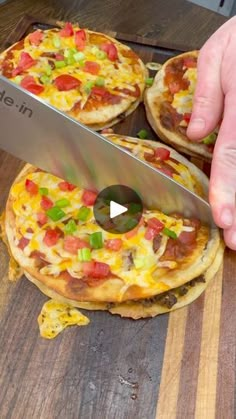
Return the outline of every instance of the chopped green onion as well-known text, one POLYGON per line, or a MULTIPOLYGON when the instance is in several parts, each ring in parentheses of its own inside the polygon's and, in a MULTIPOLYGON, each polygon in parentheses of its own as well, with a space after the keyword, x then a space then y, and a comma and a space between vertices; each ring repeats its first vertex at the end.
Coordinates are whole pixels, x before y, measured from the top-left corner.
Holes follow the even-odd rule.
POLYGON ((61 219, 66 215, 64 211, 60 208, 56 206, 55 206, 51 208, 46 211, 46 213, 51 220, 56 221, 60 220, 61 219))
POLYGON ((107 55, 105 51, 97 50, 99 51, 95 54, 97 56, 95 57, 102 60, 108 57, 107 56, 107 55))
POLYGON ((78 257, 79 261, 80 261, 84 262, 91 261, 91 250, 88 248, 83 248, 78 250, 78 257))
POLYGON ((77 54, 77 50, 74 48, 69 48, 68 50, 67 48, 64 52, 64 56, 67 58, 74 55, 76 52, 77 54))
POLYGON ((40 78, 40 82, 44 84, 48 84, 50 82, 50 78, 46 75, 42 75, 40 78))
POLYGON ((52 69, 50 65, 46 65, 44 68, 44 71, 47 76, 50 76, 52 73, 52 69))
POLYGON ((85 206, 82 206, 79 210, 79 211, 77 215, 77 219, 81 221, 86 221, 88 218, 90 214, 91 210, 91 209, 85 206))
POLYGON ((44 187, 40 187, 39 189, 39 193, 41 196, 45 196, 48 195, 49 191, 48 188, 44 187))
POLYGON ((139 131, 137 135, 140 139, 144 139, 148 138, 148 134, 147 130, 143 129, 139 131))
POLYGON ((89 238, 90 242, 90 246, 95 249, 98 249, 103 247, 103 239, 102 232, 94 232, 96 233, 92 233, 89 238))
POLYGON ((92 81, 90 81, 86 83, 85 82, 84 89, 87 94, 90 94, 91 90, 94 85, 94 82, 92 81))
POLYGON ((83 52, 75 52, 77 53, 73 54, 73 57, 76 62, 78 62, 84 60, 85 56, 83 52))
POLYGON ((59 37, 55 36, 54 36, 53 40, 53 44, 55 48, 60 48, 61 44, 61 41, 59 37))
POLYGON ((101 86, 101 87, 105 85, 105 79, 104 79, 100 77, 96 79, 95 84, 97 86, 101 86))
POLYGON ((73 219, 69 220, 65 227, 65 232, 66 234, 70 234, 74 233, 77 229, 77 225, 73 219))
POLYGON ((58 68, 62 68, 66 66, 66 62, 63 60, 59 61, 55 61, 55 67, 58 68))
POLYGON ((74 56, 68 56, 70 57, 66 58, 66 63, 69 65, 74 65, 75 61, 73 57, 74 56))
POLYGON ((19 75, 15 77, 14 82, 18 84, 20 84, 22 80, 22 76, 19 75))
POLYGON ((91 49, 91 53, 95 55, 96 55, 99 50, 100 49, 96 46, 93 46, 91 49))
POLYGON ((55 205, 59 207, 60 208, 62 208, 70 205, 70 201, 68 199, 64 198, 63 199, 57 200, 55 203, 55 205))
POLYGON ((162 231, 162 233, 166 235, 171 238, 176 239, 177 239, 177 234, 173 231, 165 227, 162 231))
POLYGON ((147 77, 145 81, 146 85, 147 86, 152 86, 154 79, 153 77, 149 77, 148 79, 147 77))
POLYGON ((213 133, 209 135, 203 139, 203 143, 207 145, 210 145, 215 143, 217 137, 216 133, 213 133))

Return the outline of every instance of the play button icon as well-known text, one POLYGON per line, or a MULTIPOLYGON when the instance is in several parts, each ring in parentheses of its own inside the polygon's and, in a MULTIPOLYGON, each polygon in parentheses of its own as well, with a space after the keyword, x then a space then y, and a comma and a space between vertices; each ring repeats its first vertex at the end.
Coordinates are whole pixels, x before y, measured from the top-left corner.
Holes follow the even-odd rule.
POLYGON ((94 216, 97 223, 100 227, 109 232, 115 234, 119 234, 126 233, 136 227, 139 223, 142 216, 143 207, 142 202, 138 194, 132 189, 123 185, 113 185, 106 188, 99 193, 95 202, 94 209, 94 216))
POLYGON ((113 218, 118 216, 128 211, 128 208, 124 207, 124 206, 117 203, 118 202, 110 201, 110 218, 113 218))

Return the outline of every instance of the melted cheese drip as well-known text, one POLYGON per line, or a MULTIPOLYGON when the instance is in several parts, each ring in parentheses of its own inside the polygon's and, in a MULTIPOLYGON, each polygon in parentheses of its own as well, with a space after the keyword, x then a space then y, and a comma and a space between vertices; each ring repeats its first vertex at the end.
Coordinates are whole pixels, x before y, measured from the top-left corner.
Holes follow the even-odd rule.
POLYGON ((41 337, 48 339, 53 339, 62 331, 67 327, 73 325, 84 326, 89 324, 89 319, 85 316, 78 310, 74 308, 67 304, 61 303, 54 300, 48 300, 43 306, 40 314, 38 317, 38 321, 40 332, 41 337))

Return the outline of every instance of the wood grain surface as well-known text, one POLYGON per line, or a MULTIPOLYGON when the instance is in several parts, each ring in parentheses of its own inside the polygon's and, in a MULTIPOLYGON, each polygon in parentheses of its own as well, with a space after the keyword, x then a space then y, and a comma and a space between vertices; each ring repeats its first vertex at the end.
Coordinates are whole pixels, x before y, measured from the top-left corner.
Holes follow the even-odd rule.
MULTIPOLYGON (((53 341, 40 339, 37 323, 37 317, 46 298, 34 285, 23 279, 16 283, 9 283, 7 275, 8 256, 4 244, 0 244, 0 418, 33 419, 134 419, 173 419, 210 418, 229 419, 234 418, 235 366, 236 283, 234 279, 236 262, 233 252, 227 251, 223 267, 202 296, 190 306, 178 311, 152 319, 134 321, 103 313, 89 313, 90 325, 83 328, 74 327, 66 330, 53 341)), ((35 24, 39 15, 50 18, 81 21, 92 28, 114 32, 136 50, 145 62, 153 60, 162 62, 177 53, 176 49, 197 48, 225 19, 183 1, 119 1, 42 1, 34 2, 25 1, 10 1, 1 7, 0 38, 2 45, 8 43, 10 31, 12 43, 28 29, 29 19, 24 18, 20 25, 15 26, 25 12, 36 15, 35 24)), ((3 211, 10 185, 23 163, 0 150, 0 186, 1 190, 0 209, 3 211)), ((135 136, 141 128, 147 128, 150 139, 158 139, 147 123, 142 104, 129 118, 115 127, 115 132, 135 136)), ((194 158, 195 163, 209 173, 209 166, 194 158)))

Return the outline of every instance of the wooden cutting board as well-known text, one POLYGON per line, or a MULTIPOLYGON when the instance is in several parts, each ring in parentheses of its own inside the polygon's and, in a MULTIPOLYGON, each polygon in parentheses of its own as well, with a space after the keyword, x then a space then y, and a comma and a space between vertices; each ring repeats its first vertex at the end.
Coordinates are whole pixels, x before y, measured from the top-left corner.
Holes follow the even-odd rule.
MULTIPOLYGON (((33 419, 88 419, 136 419, 212 418, 227 419, 234 418, 235 368, 236 282, 236 255, 227 249, 222 267, 203 295, 191 305, 173 313, 150 319, 134 321, 105 313, 88 313, 90 320, 89 326, 82 328, 73 327, 65 331, 54 340, 48 341, 40 338, 37 323, 37 318, 43 304, 47 299, 35 286, 24 278, 16 283, 9 282, 7 274, 8 256, 4 245, 0 243, 0 402, 0 418, 33 419)), ((163 63, 166 59, 188 49, 188 45, 161 45, 154 41, 118 33, 108 33, 132 47, 146 63, 151 61, 163 63)), ((0 209, 3 210, 11 183, 24 163, 0 150, 0 209)), ((147 123, 143 106, 141 106, 123 122, 114 127, 115 132, 135 136, 141 128, 147 129, 150 139, 158 139, 147 123)), ((10 35, 2 49, 18 40, 30 30, 56 25, 52 21, 38 22, 36 18, 25 16, 10 35)), ((210 166, 195 158, 194 162, 208 174, 210 166)))

